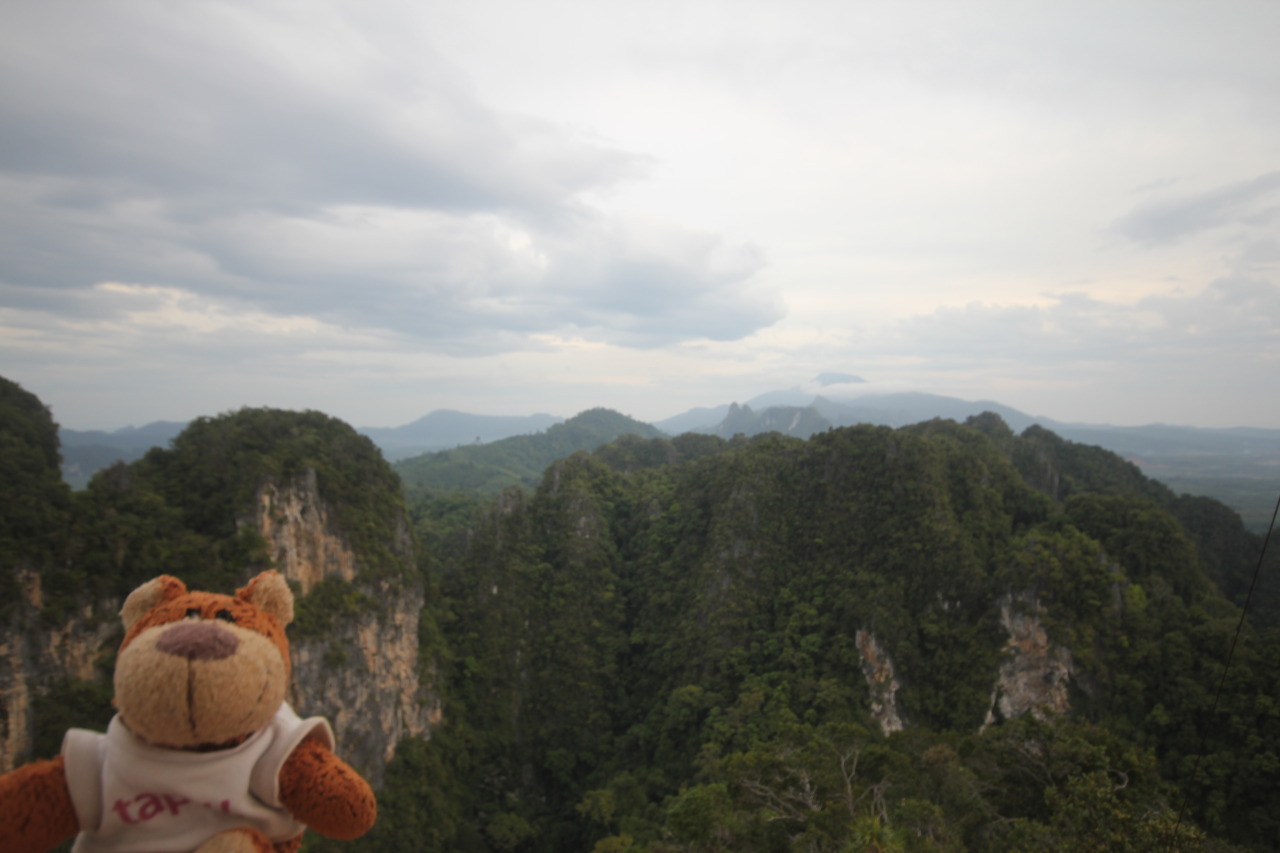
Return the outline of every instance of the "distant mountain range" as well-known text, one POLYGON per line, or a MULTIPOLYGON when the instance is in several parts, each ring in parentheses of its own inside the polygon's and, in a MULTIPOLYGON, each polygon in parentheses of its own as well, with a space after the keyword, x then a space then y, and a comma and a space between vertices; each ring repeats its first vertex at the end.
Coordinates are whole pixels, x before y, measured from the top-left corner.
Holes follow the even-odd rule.
POLYGON ((95 430, 83 431, 59 428, 63 477, 73 488, 83 488, 95 472, 118 462, 132 462, 142 457, 151 447, 164 447, 188 425, 184 422, 157 421, 137 428, 131 426, 110 432, 95 430))
POLYGON ((564 421, 564 418, 542 413, 526 416, 500 416, 476 415, 450 410, 436 410, 409 424, 394 428, 362 427, 356 430, 369 437, 379 446, 388 461, 395 461, 424 453, 475 444, 489 443, 516 436, 540 432, 564 421))
MULTIPOLYGON (((1280 430, 1251 428, 1211 429, 1157 424, 1134 427, 1071 423, 1033 416, 991 400, 972 401, 924 393, 865 394, 847 399, 817 395, 798 388, 769 392, 739 404, 695 408, 651 425, 668 436, 694 432, 728 437, 773 431, 804 438, 831 428, 860 424, 898 427, 938 418, 960 421, 986 411, 997 413, 1016 434, 1037 423, 1068 440, 1102 447, 1121 455, 1176 491, 1213 496, 1237 510, 1251 528, 1264 529, 1280 488, 1280 430)), ((550 414, 495 416, 438 410, 401 427, 365 427, 357 429, 376 443, 389 461, 405 461, 421 455, 543 433, 566 420, 550 414)), ((164 446, 186 426, 182 423, 157 422, 137 428, 130 427, 113 432, 61 430, 64 478, 74 487, 83 488, 94 472, 117 461, 134 461, 154 446, 164 446)), ((540 452, 528 451, 527 460, 535 460, 540 452)), ((518 479, 526 479, 523 465, 518 479)))
POLYGON ((476 495, 495 496, 508 486, 518 484, 530 489, 537 486, 547 468, 555 462, 581 450, 592 450, 625 435, 635 435, 645 438, 660 438, 664 434, 654 427, 607 409, 598 408, 587 411, 535 435, 517 435, 486 444, 473 444, 423 454, 396 462, 394 468, 408 490, 460 491, 476 495))
POLYGON ((993 401, 973 401, 922 393, 867 394, 851 398, 831 398, 793 389, 766 393, 743 404, 695 409, 654 424, 668 434, 693 431, 726 436, 774 431, 804 438, 831 428, 863 424, 899 427, 939 418, 960 422, 986 411, 997 413, 1016 434, 1035 424, 1073 442, 1103 447, 1138 465, 1145 474, 1179 492, 1212 496, 1236 510, 1251 529, 1265 531, 1280 493, 1280 430, 1252 428, 1200 428, 1159 424, 1131 427, 1064 422, 1031 415, 993 401))
POLYGON ((1065 422, 1033 415, 987 399, 976 401, 915 392, 864 395, 847 399, 831 398, 794 389, 767 393, 746 402, 742 407, 735 404, 709 408, 698 408, 653 424, 668 434, 690 431, 724 434, 729 428, 746 434, 774 430, 803 437, 826 428, 863 424, 903 426, 938 418, 961 421, 986 411, 997 413, 1016 434, 1035 424, 1073 441, 1098 445, 1125 456, 1134 456, 1139 464, 1145 455, 1186 454, 1200 453, 1237 455, 1241 458, 1280 453, 1280 430, 1253 428, 1200 428, 1159 424, 1131 427, 1065 422), (778 428, 779 409, 812 409, 823 421, 805 418, 793 430, 778 428), (743 409, 759 414, 765 427, 756 427, 743 409))

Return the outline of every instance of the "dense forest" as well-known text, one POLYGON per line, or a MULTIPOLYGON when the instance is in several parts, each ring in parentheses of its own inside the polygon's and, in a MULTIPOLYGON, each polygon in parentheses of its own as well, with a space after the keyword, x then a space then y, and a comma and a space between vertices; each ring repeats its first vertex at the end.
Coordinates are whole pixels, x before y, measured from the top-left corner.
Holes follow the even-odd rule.
MULTIPOLYGON (((168 448, 99 473, 82 492, 61 484, 53 418, 34 396, 0 379, 0 607, 15 598, 23 571, 41 574, 49 623, 87 596, 112 596, 163 570, 211 589, 228 589, 270 560, 243 516, 262 480, 317 470, 322 491, 375 574, 428 589, 420 635, 442 690, 442 715, 428 736, 401 740, 380 789, 380 821, 368 838, 342 845, 311 837, 306 848, 318 851, 772 851, 1280 850, 1280 582, 1273 548, 1249 597, 1263 542, 1217 501, 1174 494, 1110 452, 1066 441, 1036 426, 1015 435, 995 414, 905 427, 846 427, 797 438, 627 435, 552 462, 534 486, 522 474, 495 497, 487 475, 471 490, 416 483, 408 505, 419 555, 412 579, 390 553, 405 494, 371 442, 323 414, 249 410, 197 421, 168 448)), ((44 746, 68 724, 106 725, 102 687, 65 685, 37 723, 44 746)), ((352 603, 341 587, 310 605, 338 611, 352 603)))
POLYGON ((1228 680, 1218 685, 1241 611, 1221 591, 1245 591, 1262 543, 1211 502, 1173 495, 1115 456, 1033 428, 1016 437, 993 415, 962 425, 942 420, 902 429, 845 427, 803 441, 773 436, 727 441, 706 436, 620 441, 554 464, 534 495, 511 489, 470 524, 465 544, 437 535, 432 572, 444 604, 452 665, 449 725, 436 747, 458 757, 467 801, 454 832, 460 849, 597 850, 861 850, 1198 849, 1201 835, 1263 850, 1279 844, 1280 639, 1273 610, 1258 609, 1241 634, 1228 680), (1071 661, 1068 714, 1031 713, 1001 721, 992 686, 1009 649, 1001 609, 1034 612, 1071 661), (898 730, 880 718, 859 635, 871 635, 892 660, 898 730))

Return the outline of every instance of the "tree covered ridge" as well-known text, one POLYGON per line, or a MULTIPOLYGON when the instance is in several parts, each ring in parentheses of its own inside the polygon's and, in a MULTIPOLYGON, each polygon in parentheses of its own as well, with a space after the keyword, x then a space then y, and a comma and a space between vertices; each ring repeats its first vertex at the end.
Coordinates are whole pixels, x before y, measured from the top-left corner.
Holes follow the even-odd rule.
MULTIPOLYGON (((1275 610, 1254 604, 1220 700, 1213 698, 1260 543, 1220 503, 1170 493, 1115 456, 1033 427, 1017 436, 994 415, 901 428, 851 426, 812 437, 625 436, 551 464, 534 490, 512 489, 491 500, 417 493, 412 505, 431 589, 419 637, 447 678, 444 720, 428 741, 402 742, 380 793, 381 817, 371 837, 333 850, 648 851, 1270 850, 1280 848, 1280 639, 1275 610), (1002 610, 1033 609, 1053 641, 1071 652, 1071 714, 1040 720, 1028 714, 985 727, 1007 639, 1002 610), (874 711, 858 632, 875 637, 900 685, 893 698, 906 729, 885 735, 874 711)), ((85 601, 115 596, 164 571, 207 589, 230 589, 270 561, 261 541, 240 524, 260 487, 311 471, 354 546, 376 567, 404 535, 395 522, 405 504, 394 474, 367 440, 325 414, 255 409, 199 420, 169 448, 102 472, 74 495, 58 480, 53 419, 37 399, 11 383, 0 386, 0 462, 10 476, 0 538, 0 593, 17 600, 19 572, 37 571, 44 589, 43 616, 53 625, 85 601)), ((107 697, 93 683, 72 683, 45 695, 36 711, 42 742, 52 750, 67 725, 104 725, 107 697)))
POLYGON ((37 397, 10 380, 0 377, 0 485, 0 565, 8 564, 10 571, 0 572, 0 613, 12 603, 17 589, 13 571, 19 564, 34 569, 56 553, 70 512, 71 492, 61 480, 57 427, 50 412, 37 397))
POLYGON ((314 477, 318 492, 335 511, 338 525, 370 576, 417 571, 407 553, 406 508, 398 479, 372 443, 343 422, 318 412, 295 412, 261 408, 196 419, 166 448, 154 448, 136 463, 118 463, 95 474, 87 488, 74 494, 72 511, 63 518, 58 553, 49 555, 41 571, 48 614, 53 619, 82 601, 120 598, 140 583, 163 572, 180 576, 192 587, 228 591, 271 563, 270 556, 253 523, 258 493, 268 484, 284 485, 303 477, 314 477))
MULTIPOLYGON (((358 572, 354 582, 325 578, 310 595, 299 595, 294 637, 317 633, 340 610, 342 619, 358 609, 380 612, 371 589, 422 583, 399 480, 372 443, 344 423, 321 413, 252 408, 195 421, 165 449, 154 449, 142 459, 99 471, 83 491, 71 493, 55 473, 58 464, 56 425, 36 399, 11 383, 0 386, 0 464, 8 469, 0 544, 0 625, 6 633, 23 634, 14 655, 30 655, 36 649, 85 641, 98 644, 96 676, 84 681, 39 671, 27 685, 2 685, 18 697, 30 690, 35 705, 30 717, 18 712, 11 744, 33 737, 37 755, 55 754, 67 726, 102 729, 110 717, 111 669, 119 633, 115 612, 127 592, 160 573, 177 575, 193 588, 230 592, 274 562, 256 523, 264 488, 312 487, 329 514, 330 534, 348 545, 358 572)), ((6 728, 6 707, 0 704, 0 729, 6 728)), ((425 636, 434 635, 434 625, 419 623, 425 636)))
POLYGON ((800 439, 627 439, 554 464, 532 498, 510 492, 482 514, 465 549, 446 555, 437 569, 454 663, 449 728, 437 747, 463 744, 471 763, 455 836, 471 838, 473 849, 804 850, 1119 849, 1166 849, 1181 796, 1191 805, 1179 846, 1200 832, 1267 850, 1280 841, 1280 731, 1277 634, 1247 626, 1222 698, 1213 709, 1213 694, 1239 614, 1206 572, 1205 553, 1217 554, 1217 575, 1236 579, 1252 569, 1244 555, 1261 543, 1228 518, 1184 526, 1177 514, 1184 503, 1110 453, 1072 444, 1036 428, 1016 437, 996 418, 983 416, 966 425, 937 421, 902 429, 854 426, 800 439), (1001 602, 1032 601, 1054 641, 1072 652, 1072 715, 1056 724, 1019 720, 983 730, 1008 635, 1001 622, 1001 602), (872 633, 892 659, 906 732, 885 737, 874 719, 856 638, 859 629, 872 633), (991 752, 1004 738, 1052 766, 1013 786, 991 752), (969 787, 971 800, 950 802, 929 785, 969 787), (1096 847, 1108 831, 1129 843, 1096 847), (854 753, 866 775, 849 775, 854 753), (941 775, 928 784, 921 767, 941 775))
POLYGON ((621 436, 631 435, 651 438, 663 435, 655 428, 608 409, 594 408, 583 412, 538 434, 515 436, 490 443, 464 446, 453 449, 427 453, 397 462, 395 468, 410 493, 418 498, 457 491, 494 497, 510 484, 519 484, 530 489, 535 488, 547 467, 557 460, 580 450, 592 450, 621 436))

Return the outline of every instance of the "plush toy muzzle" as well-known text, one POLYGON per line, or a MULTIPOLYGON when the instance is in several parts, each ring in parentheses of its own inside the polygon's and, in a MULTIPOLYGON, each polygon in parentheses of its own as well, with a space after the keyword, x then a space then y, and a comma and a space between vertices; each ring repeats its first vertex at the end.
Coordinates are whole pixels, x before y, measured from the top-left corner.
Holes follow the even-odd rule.
POLYGON ((210 748, 229 744, 265 726, 285 698, 287 666, 274 644, 257 632, 226 622, 191 617, 177 623, 150 627, 138 634, 119 655, 115 675, 115 697, 121 720, 131 731, 153 744, 175 748, 210 748))

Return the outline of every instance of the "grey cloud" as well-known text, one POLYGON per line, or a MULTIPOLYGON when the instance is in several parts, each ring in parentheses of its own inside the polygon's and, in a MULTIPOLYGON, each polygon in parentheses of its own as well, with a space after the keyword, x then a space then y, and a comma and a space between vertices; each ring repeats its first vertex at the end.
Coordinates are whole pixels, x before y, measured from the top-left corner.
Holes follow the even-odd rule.
POLYGON ((749 280, 764 265, 758 251, 674 226, 633 234, 636 228, 599 214, 577 213, 571 230, 541 229, 497 215, 458 216, 448 212, 357 210, 345 219, 334 214, 288 217, 262 212, 195 223, 175 221, 154 210, 77 211, 72 225, 59 224, 58 213, 34 205, 3 208, 4 241, 14 246, 0 285, 0 304, 87 318, 103 318, 127 312, 133 304, 86 288, 101 281, 170 286, 232 306, 284 315, 307 315, 341 327, 385 330, 442 351, 482 353, 530 347, 530 334, 575 335, 631 347, 651 347, 687 339, 735 340, 778 320, 783 312, 773 295, 753 291, 749 280))
POLYGON ((1230 224, 1254 227, 1264 226, 1276 220, 1280 214, 1280 170, 1247 180, 1215 188, 1198 194, 1163 200, 1140 206, 1116 222, 1113 228, 1125 237, 1141 243, 1168 243, 1193 234, 1230 224))
POLYGON ((387 330, 430 348, 458 351, 529 348, 533 334, 581 334, 633 347, 693 338, 734 339, 770 324, 782 315, 776 299, 751 291, 750 278, 763 265, 755 252, 673 226, 635 241, 635 230, 584 203, 581 196, 643 173, 647 158, 590 142, 553 123, 493 111, 424 44, 392 32, 386 21, 349 20, 321 34, 345 40, 331 62, 293 55, 265 35, 284 25, 310 25, 286 5, 139 4, 82 6, 55 1, 7 8, 0 32, 0 103, 7 133, 0 135, 0 304, 89 316, 109 316, 120 301, 83 290, 104 281, 170 286, 220 302, 285 315, 310 315, 343 327, 387 330))
POLYGON ((1015 371, 1061 370, 1071 365, 1124 363, 1158 369, 1209 358, 1224 360, 1280 357, 1280 285, 1259 278, 1229 277, 1215 281, 1198 294, 1175 296, 1150 296, 1132 305, 1113 305, 1079 294, 1063 294, 1047 307, 972 305, 959 309, 945 309, 904 322, 888 340, 876 341, 878 351, 926 358, 932 363, 963 367, 1005 365, 1015 371))
POLYGON ((1280 266, 1280 241, 1272 239, 1261 239, 1247 245, 1237 258, 1240 268, 1249 271, 1259 271, 1280 266))
POLYGON ((572 232, 520 232, 528 244, 514 249, 502 242, 508 236, 495 222, 439 217, 416 233, 420 244, 408 247, 404 256, 376 259, 353 248, 350 262, 300 261, 297 254, 271 257, 271 235, 259 242, 242 233, 226 235, 215 253, 221 266, 247 280, 271 279, 276 286, 256 298, 275 312, 310 301, 310 313, 326 319, 391 330, 453 349, 472 348, 481 353, 513 343, 497 333, 577 335, 633 347, 650 347, 692 338, 738 339, 781 318, 781 308, 773 298, 752 293, 746 282, 763 265, 758 253, 748 247, 727 246, 719 238, 672 228, 647 233, 638 249, 628 227, 614 220, 579 215, 572 232))
POLYGON ((690 231, 667 223, 610 221, 576 233, 573 243, 558 241, 545 274, 552 293, 571 297, 566 318, 582 330, 617 329, 630 345, 651 347, 691 338, 735 340, 776 322, 784 315, 780 303, 770 294, 755 293, 744 284, 764 266, 764 259, 755 247, 730 245, 717 235, 690 231))
POLYGON ((1157 179, 1143 184, 1132 189, 1132 193, 1148 193, 1159 190, 1166 189, 1175 185, 1181 180, 1175 177, 1157 179))
POLYGON ((371 57, 324 78, 261 47, 215 7, 192 3, 179 14, 162 4, 76 6, 55 2, 23 6, 0 38, 0 103, 4 104, 6 132, 0 139, 0 167, 12 173, 69 176, 89 183, 80 200, 91 203, 94 195, 117 197, 123 184, 137 196, 185 199, 192 207, 246 204, 287 208, 336 202, 428 206, 461 211, 499 207, 534 210, 561 205, 566 196, 636 174, 644 159, 575 140, 553 125, 488 111, 459 78, 424 46, 415 46, 410 77, 371 57), (106 191, 93 185, 106 180, 114 184, 106 191))

